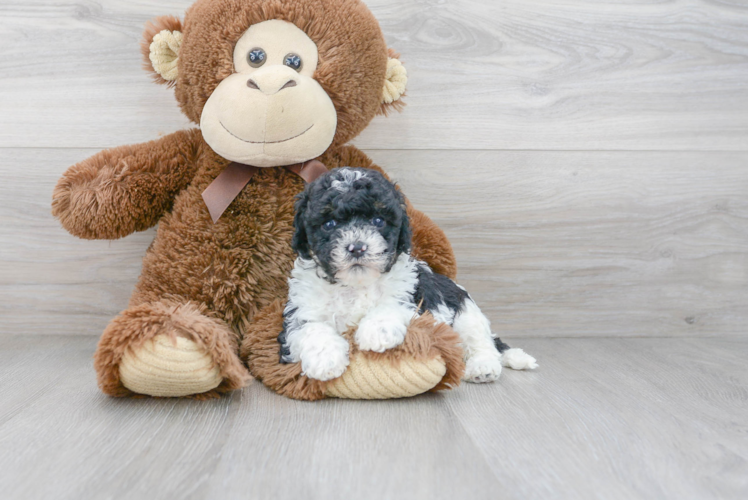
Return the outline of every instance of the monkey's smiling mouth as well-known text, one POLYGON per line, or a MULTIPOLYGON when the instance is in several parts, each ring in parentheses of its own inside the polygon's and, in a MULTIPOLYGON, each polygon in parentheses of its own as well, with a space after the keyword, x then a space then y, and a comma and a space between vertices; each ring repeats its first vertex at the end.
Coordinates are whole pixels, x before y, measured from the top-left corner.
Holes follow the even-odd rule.
POLYGON ((259 144, 272 144, 286 142, 290 140, 294 139, 304 134, 310 130, 314 125, 314 123, 304 131, 296 135, 282 140, 274 141, 251 141, 243 139, 239 137, 233 133, 219 120, 219 124, 220 123, 224 130, 237 139, 246 143, 259 144))

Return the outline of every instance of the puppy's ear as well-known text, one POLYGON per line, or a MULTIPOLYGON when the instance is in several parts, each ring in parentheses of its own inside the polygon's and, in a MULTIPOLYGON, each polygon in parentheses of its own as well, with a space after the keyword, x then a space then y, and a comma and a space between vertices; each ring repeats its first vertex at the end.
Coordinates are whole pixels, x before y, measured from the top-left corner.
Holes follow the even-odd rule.
POLYGON ((294 234, 292 240, 292 248, 302 259, 311 259, 307 236, 304 223, 305 219, 305 213, 307 208, 309 197, 305 189, 298 197, 295 206, 294 229, 294 234))
POLYGON ((403 195, 398 190, 398 193, 400 204, 403 214, 400 230, 397 248, 398 254, 410 252, 411 248, 412 232, 408 215, 407 214, 407 209, 403 195))
POLYGON ((409 219, 406 214, 401 225, 397 249, 398 253, 406 253, 410 252, 411 248, 411 242, 412 234, 409 222, 409 219))

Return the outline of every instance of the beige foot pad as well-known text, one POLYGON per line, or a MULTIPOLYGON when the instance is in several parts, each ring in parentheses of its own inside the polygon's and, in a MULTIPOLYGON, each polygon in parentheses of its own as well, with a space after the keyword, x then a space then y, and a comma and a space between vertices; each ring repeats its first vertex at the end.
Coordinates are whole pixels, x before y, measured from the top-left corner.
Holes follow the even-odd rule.
POLYGON ((162 397, 178 397, 203 393, 216 388, 223 380, 218 367, 209 353, 192 341, 178 336, 174 340, 166 335, 158 335, 135 350, 127 349, 119 365, 120 380, 123 386, 136 393, 162 397))
POLYGON ((346 372, 340 377, 330 382, 326 386, 325 396, 332 397, 354 399, 385 399, 409 397, 424 393, 435 387, 442 379, 448 370, 445 363, 440 356, 430 360, 417 362, 412 359, 403 359, 397 367, 381 360, 373 361, 358 353, 353 357, 346 372))

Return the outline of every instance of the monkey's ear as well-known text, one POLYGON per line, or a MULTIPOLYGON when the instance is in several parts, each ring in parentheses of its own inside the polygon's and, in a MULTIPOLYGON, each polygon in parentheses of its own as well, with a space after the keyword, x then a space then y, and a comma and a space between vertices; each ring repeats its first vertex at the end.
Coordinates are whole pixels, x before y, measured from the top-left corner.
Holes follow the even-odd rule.
POLYGON ((388 49, 388 57, 387 66, 379 114, 387 115, 391 110, 401 111, 405 104, 402 99, 405 95, 405 90, 407 82, 407 72, 403 64, 399 59, 399 54, 392 49, 388 49))
POLYGON ((144 68, 151 73, 155 81, 160 84, 167 84, 170 88, 175 84, 178 74, 177 68, 179 49, 182 42, 182 25, 180 20, 173 16, 161 16, 150 21, 146 24, 140 48, 144 58, 144 68))

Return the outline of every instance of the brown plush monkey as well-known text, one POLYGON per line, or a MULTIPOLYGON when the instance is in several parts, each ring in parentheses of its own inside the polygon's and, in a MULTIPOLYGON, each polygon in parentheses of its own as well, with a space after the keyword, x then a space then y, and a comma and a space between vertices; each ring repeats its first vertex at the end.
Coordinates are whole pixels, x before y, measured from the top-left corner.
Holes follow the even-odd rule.
MULTIPOLYGON (((376 20, 360 0, 198 0, 186 13, 184 25, 175 17, 156 18, 146 29, 143 46, 146 63, 158 82, 173 86, 182 111, 201 128, 180 131, 152 142, 109 149, 69 168, 55 187, 51 209, 67 230, 81 239, 116 239, 158 224, 157 236, 145 255, 141 276, 127 308, 108 325, 96 350, 95 365, 101 390, 110 395, 214 396, 243 386, 250 377, 239 352, 253 374, 279 393, 304 400, 328 396, 377 398, 406 396, 458 384, 464 366, 457 336, 447 325, 435 325, 429 316, 413 321, 404 344, 384 353, 358 352, 353 344, 350 369, 340 378, 326 383, 306 379, 297 364, 281 365, 277 337, 281 329, 282 301, 287 292, 287 276, 294 258, 290 245, 295 197, 318 165, 378 168, 360 150, 345 144, 362 131, 376 114, 401 106, 406 72, 393 53, 388 51, 376 20)), ((439 272, 454 277, 456 268, 451 246, 441 230, 424 215, 409 206, 414 235, 413 253, 439 272)))

